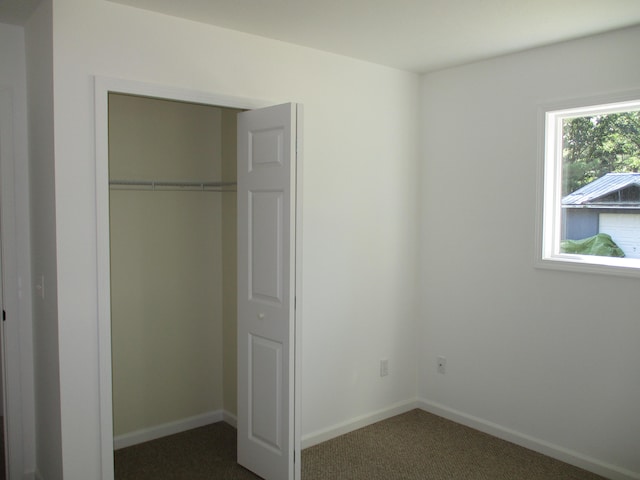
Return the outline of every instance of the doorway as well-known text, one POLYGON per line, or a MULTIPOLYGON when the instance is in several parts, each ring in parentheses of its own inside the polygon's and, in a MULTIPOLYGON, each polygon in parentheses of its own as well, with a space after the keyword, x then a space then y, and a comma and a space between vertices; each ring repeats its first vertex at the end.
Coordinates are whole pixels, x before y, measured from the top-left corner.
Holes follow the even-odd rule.
POLYGON ((27 414, 23 419, 23 409, 28 413, 33 398, 28 386, 32 378, 29 367, 20 353, 30 351, 31 320, 30 295, 21 288, 30 283, 28 230, 17 220, 20 213, 25 214, 26 189, 21 189, 25 184, 26 163, 21 165, 20 142, 13 143, 17 136, 19 123, 16 114, 13 93, 11 89, 0 89, 0 289, 0 299, 2 303, 2 319, 0 341, 2 395, 3 445, 2 454, 4 458, 2 478, 16 478, 23 474, 30 454, 28 440, 30 432, 25 423, 30 420, 27 414))
MULTIPOLYGON (((5 397, 6 390, 5 353, 5 331, 4 324, 6 316, 4 294, 5 273, 4 256, 4 236, 6 228, 4 224, 5 214, 5 198, 4 185, 0 184, 0 304, 2 308, 2 317, 0 327, 0 447, 0 480, 7 478, 7 464, 8 438, 6 425, 7 411, 5 397)), ((1 177, 6 176, 5 167, 9 162, 13 162, 12 144, 12 131, 11 100, 10 93, 6 90, 0 90, 0 165, 1 177)))
MULTIPOLYGON (((111 288, 109 190, 109 94, 114 93, 206 105, 247 110, 263 107, 266 103, 232 97, 218 96, 115 79, 96 78, 96 163, 98 315, 100 382, 100 407, 102 478, 113 479, 113 397, 111 339, 111 288)), ((300 349, 296 347, 301 337, 301 329, 290 323, 288 329, 290 337, 287 343, 282 365, 286 365, 285 377, 274 378, 274 385, 284 385, 281 398, 287 398, 286 403, 279 403, 278 408, 283 407, 278 416, 282 420, 284 445, 280 458, 291 466, 289 478, 299 478, 300 462, 299 387, 300 369, 294 366, 300 362, 300 349)), ((287 149, 279 149, 280 141, 272 134, 280 128, 265 124, 245 137, 245 143, 251 134, 258 140, 253 151, 260 153, 269 151, 271 147, 276 147, 273 152, 287 151, 289 155, 296 156, 300 125, 297 121, 299 108, 294 105, 287 105, 289 120, 285 142, 287 149)), ((299 321, 300 313, 294 307, 301 277, 301 265, 294 260, 299 257, 301 239, 294 235, 288 238, 282 254, 291 259, 291 288, 291 294, 287 294, 291 322, 299 321)), ((294 208, 301 196, 301 189, 287 189, 286 197, 291 199, 293 209, 287 212, 287 227, 296 231, 295 226, 300 224, 301 211, 294 208)), ((261 443, 265 453, 274 447, 265 443, 256 429, 265 425, 264 419, 258 422, 253 419, 248 430, 239 430, 239 434, 248 435, 261 443)), ((254 225, 257 229, 268 227, 265 235, 252 238, 272 244, 270 234, 273 230, 270 223, 253 215, 254 225)), ((293 185, 301 180, 301 170, 295 168, 296 162, 287 162, 289 173, 293 185)), ((274 167, 269 158, 255 157, 257 169, 274 167)), ((239 413, 238 423, 249 414, 246 409, 239 413)), ((268 114, 269 108, 255 111, 258 116, 268 114)), ((262 247, 255 243, 252 252, 260 252, 262 247)), ((266 379, 262 378, 261 385, 267 385, 266 379)), ((151 189, 162 185, 150 184, 151 189)), ((245 220, 250 211, 243 212, 245 220)), ((242 115, 252 116, 254 111, 242 115)), ((239 323, 245 320, 239 316, 239 323)))
POLYGON ((109 149, 111 284, 111 338, 114 444, 117 449, 220 421, 236 426, 236 302, 236 117, 239 110, 123 94, 109 93, 109 149))

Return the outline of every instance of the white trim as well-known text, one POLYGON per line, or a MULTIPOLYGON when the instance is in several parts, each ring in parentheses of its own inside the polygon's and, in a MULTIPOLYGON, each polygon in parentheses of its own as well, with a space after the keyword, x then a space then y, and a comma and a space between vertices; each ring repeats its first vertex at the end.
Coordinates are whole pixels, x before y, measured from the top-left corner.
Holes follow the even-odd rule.
MULTIPOLYGON (((252 109, 282 103, 195 91, 182 88, 165 86, 123 79, 95 76, 94 82, 96 184, 97 282, 98 345, 99 367, 100 450, 101 458, 101 480, 110 480, 114 479, 113 455, 112 371, 111 366, 111 337, 109 225, 108 126, 108 94, 112 92, 197 103, 201 104, 242 109, 252 109)), ((301 411, 295 410, 295 417, 299 417, 301 411)), ((294 409, 300 405, 295 403, 294 409)))
POLYGON ((154 98, 180 101, 222 107, 226 107, 238 109, 253 109, 260 108, 282 102, 260 100, 214 93, 197 91, 183 88, 110 77, 95 76, 95 92, 105 96, 111 92, 142 96, 154 98))
POLYGON ((302 310, 303 300, 302 267, 302 255, 303 209, 302 195, 303 181, 303 108, 302 104, 296 104, 296 188, 295 198, 296 210, 295 243, 295 259, 296 263, 295 274, 295 306, 294 313, 295 317, 294 350, 294 411, 298 413, 294 415, 294 480, 302 480, 301 470, 302 458, 301 432, 302 378, 302 342, 303 314, 302 310))
POLYGON ((208 425, 224 421, 235 428, 235 416, 224 410, 217 410, 202 414, 135 431, 117 436, 113 438, 113 448, 116 450, 138 444, 208 425))
POLYGON ((590 256, 559 253, 561 222, 560 206, 561 198, 561 176, 562 162, 557 160, 561 155, 562 120, 566 118, 604 112, 611 113, 638 109, 638 101, 640 97, 640 89, 581 98, 574 98, 541 104, 538 109, 538 150, 536 224, 536 239, 534 263, 537 268, 587 273, 604 274, 640 278, 640 261, 632 259, 590 256))
POLYGON ((400 402, 387 407, 364 415, 358 416, 324 429, 304 435, 301 440, 303 450, 304 449, 370 425, 407 412, 420 407, 418 399, 400 402))
POLYGON ((110 273, 109 232, 108 147, 108 94, 113 88, 107 80, 95 78, 95 136, 96 158, 96 186, 97 282, 98 344, 99 368, 99 401, 100 423, 101 475, 102 480, 114 480, 113 435, 111 347, 110 273))
POLYGON ((544 269, 564 271, 569 272, 602 274, 627 277, 640 278, 640 261, 637 259, 626 259, 623 265, 622 259, 618 258, 565 254, 546 258, 537 258, 536 267, 544 269), (599 259, 605 259, 602 263, 599 259))
POLYGON ((418 408, 431 413, 513 443, 556 459, 603 476, 612 480, 640 480, 640 473, 633 472, 552 443, 511 429, 448 407, 441 404, 424 399, 419 399, 417 403, 418 408))
POLYGON ((222 421, 237 429, 237 416, 226 410, 224 410, 223 413, 223 417, 222 421))

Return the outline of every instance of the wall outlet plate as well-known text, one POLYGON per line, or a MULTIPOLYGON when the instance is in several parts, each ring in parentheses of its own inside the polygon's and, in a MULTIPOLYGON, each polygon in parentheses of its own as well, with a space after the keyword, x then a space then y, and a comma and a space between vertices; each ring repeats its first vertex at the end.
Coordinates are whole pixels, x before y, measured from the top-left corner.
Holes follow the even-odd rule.
POLYGON ((389 373, 389 363, 388 359, 381 359, 380 362, 380 376, 383 377, 388 375, 389 373))

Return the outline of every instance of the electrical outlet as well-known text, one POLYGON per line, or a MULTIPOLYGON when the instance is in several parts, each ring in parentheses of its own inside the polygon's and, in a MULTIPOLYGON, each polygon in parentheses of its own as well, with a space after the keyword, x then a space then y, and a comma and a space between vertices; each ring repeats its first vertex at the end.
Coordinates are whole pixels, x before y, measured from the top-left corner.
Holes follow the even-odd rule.
POLYGON ((388 359, 381 359, 380 362, 380 376, 383 377, 388 375, 389 373, 389 363, 388 359))
POLYGON ((437 359, 437 369, 438 373, 443 374, 447 373, 446 372, 446 358, 443 356, 438 356, 437 359))

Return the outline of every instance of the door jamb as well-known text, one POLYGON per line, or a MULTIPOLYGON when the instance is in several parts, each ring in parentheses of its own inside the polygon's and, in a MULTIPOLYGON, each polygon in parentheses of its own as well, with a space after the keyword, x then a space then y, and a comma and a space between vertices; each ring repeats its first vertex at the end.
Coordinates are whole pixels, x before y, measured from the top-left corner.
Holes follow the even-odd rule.
MULTIPOLYGON (((97 293, 98 339, 100 435, 101 480, 114 480, 112 392, 110 279, 109 226, 108 141, 108 93, 119 93, 195 103, 206 105, 243 109, 254 109, 282 103, 217 94, 109 77, 94 76, 94 85, 96 194, 97 270, 97 293)), ((300 426, 301 386, 301 298, 298 297, 296 312, 295 351, 294 367, 296 372, 294 390, 294 459, 295 463, 294 478, 299 480, 301 476, 300 446, 301 430, 300 426)), ((296 232, 296 286, 297 296, 301 297, 301 236, 302 224, 301 205, 302 193, 301 156, 302 134, 301 115, 297 115, 297 143, 298 157, 296 200, 297 205, 296 232)))

